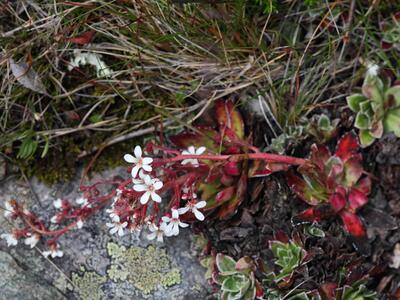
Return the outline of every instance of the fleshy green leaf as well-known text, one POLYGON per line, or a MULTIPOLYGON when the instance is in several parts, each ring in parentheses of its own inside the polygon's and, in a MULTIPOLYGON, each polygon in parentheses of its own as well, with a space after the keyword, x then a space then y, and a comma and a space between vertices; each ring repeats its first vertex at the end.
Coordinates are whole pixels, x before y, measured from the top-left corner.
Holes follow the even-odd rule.
POLYGON ((368 115, 367 115, 363 113, 359 112, 356 117, 355 123, 354 126, 359 129, 370 129, 371 124, 371 120, 369 119, 368 115))
POLYGON ((322 128, 323 129, 327 130, 330 129, 331 123, 330 125, 330 120, 326 115, 322 114, 319 118, 318 122, 318 126, 322 128))
POLYGON ((219 271, 223 275, 229 275, 237 273, 236 269, 235 268, 236 263, 234 259, 229 256, 219 253, 218 253, 216 257, 216 264, 219 271))
POLYGON ((355 112, 359 112, 360 110, 360 103, 366 101, 367 99, 364 95, 360 94, 355 94, 351 95, 346 98, 347 102, 348 105, 351 110, 355 112))
POLYGON ((365 148, 369 146, 375 141, 375 136, 374 138, 368 130, 360 130, 359 134, 360 142, 362 147, 365 148))
POLYGON ((400 108, 396 109, 394 109, 388 112, 385 117, 383 121, 384 129, 385 132, 392 132, 398 137, 400 137, 400 108))
POLYGON ((243 274, 233 274, 235 275, 228 276, 223 282, 221 289, 225 291, 237 293, 235 292, 239 292, 242 288, 244 286, 248 285, 249 281, 248 277, 247 279, 243 274))

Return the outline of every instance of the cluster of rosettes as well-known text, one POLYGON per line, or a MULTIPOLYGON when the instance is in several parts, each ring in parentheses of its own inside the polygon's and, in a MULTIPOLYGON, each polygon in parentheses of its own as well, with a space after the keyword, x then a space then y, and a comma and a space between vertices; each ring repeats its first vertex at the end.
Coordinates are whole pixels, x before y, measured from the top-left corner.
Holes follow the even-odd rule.
MULTIPOLYGON (((132 181, 132 188, 125 187, 117 190, 117 194, 112 204, 111 208, 107 210, 112 222, 106 224, 110 229, 110 234, 117 234, 122 237, 125 233, 126 229, 133 230, 141 229, 145 225, 149 230, 148 239, 163 242, 163 237, 175 236, 179 234, 179 227, 184 228, 190 226, 180 220, 180 216, 189 212, 193 213, 197 220, 203 221, 205 217, 200 210, 206 206, 206 201, 197 201, 197 194, 193 191, 194 187, 190 187, 182 186, 180 194, 182 200, 186 201, 186 205, 183 208, 176 205, 170 205, 170 212, 160 218, 156 221, 159 210, 159 205, 162 201, 162 196, 164 184, 162 180, 153 176, 158 172, 152 168, 153 159, 149 157, 144 157, 141 146, 136 146, 134 150, 134 155, 128 154, 124 155, 124 160, 129 163, 133 164, 131 169, 132 181), (152 209, 151 213, 147 213, 150 208, 152 209)), ((197 149, 192 146, 182 152, 182 155, 201 155, 206 150, 204 146, 197 149)), ((199 161, 196 159, 185 159, 180 163, 183 165, 190 164, 195 167, 199 167, 199 161)))

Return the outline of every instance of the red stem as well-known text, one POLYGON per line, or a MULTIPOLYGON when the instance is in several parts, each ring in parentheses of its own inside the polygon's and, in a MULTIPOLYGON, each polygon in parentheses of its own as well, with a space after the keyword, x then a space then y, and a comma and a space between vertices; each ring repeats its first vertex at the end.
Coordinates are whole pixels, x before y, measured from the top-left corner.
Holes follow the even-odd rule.
POLYGON ((262 160, 273 163, 283 163, 291 165, 301 165, 305 164, 307 160, 290 156, 266 153, 250 153, 248 154, 244 154, 222 155, 178 155, 174 157, 170 158, 162 159, 155 159, 155 162, 160 164, 172 162, 181 161, 187 159, 199 159, 217 161, 240 161, 248 159, 255 160, 262 160))

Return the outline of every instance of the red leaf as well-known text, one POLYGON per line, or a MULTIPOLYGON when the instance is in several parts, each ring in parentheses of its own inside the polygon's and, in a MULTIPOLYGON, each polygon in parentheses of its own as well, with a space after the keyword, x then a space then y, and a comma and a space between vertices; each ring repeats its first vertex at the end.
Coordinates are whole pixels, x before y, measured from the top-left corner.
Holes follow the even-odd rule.
POLYGON ((328 282, 328 283, 321 284, 321 285, 319 288, 320 295, 322 300, 334 300, 336 299, 335 294, 337 288, 337 284, 328 282))
POLYGON ((185 149, 192 145, 198 147, 205 146, 209 150, 216 153, 219 151, 219 145, 214 142, 218 134, 216 131, 208 127, 196 127, 200 132, 192 133, 184 133, 173 136, 170 137, 171 142, 181 149, 185 149))
POLYGON ((81 45, 85 45, 89 43, 92 39, 95 33, 94 29, 89 31, 85 32, 80 35, 79 35, 75 37, 70 38, 67 40, 73 43, 81 45))
MULTIPOLYGON (((219 123, 220 127, 224 128, 224 127, 232 129, 233 131, 239 139, 244 139, 244 125, 243 120, 239 112, 235 108, 233 102, 229 100, 225 101, 226 100, 218 100, 215 105, 215 111, 218 123, 219 123)), ((231 132, 227 133, 231 135, 231 132)))
POLYGON ((237 184, 236 193, 235 195, 228 203, 224 204, 224 206, 219 209, 218 216, 221 219, 226 219, 236 213, 236 211, 238 207, 243 201, 245 197, 247 188, 247 170, 243 172, 237 184))
POLYGON ((366 194, 354 188, 353 187, 350 191, 348 196, 349 208, 352 212, 354 212, 359 208, 363 206, 368 202, 368 198, 366 194))
POLYGON ((362 158, 360 154, 357 154, 352 156, 345 162, 344 167, 345 176, 345 180, 347 187, 351 187, 355 184, 356 184, 362 175, 363 171, 363 167, 361 163, 362 158))
POLYGON ((310 158, 311 162, 317 165, 320 169, 320 170, 324 170, 325 164, 327 160, 331 157, 331 154, 329 150, 326 146, 319 146, 315 144, 314 143, 311 147, 311 153, 310 158))
POLYGON ((224 172, 228 175, 236 176, 240 175, 241 171, 237 163, 232 161, 233 162, 229 162, 224 165, 224 172))
POLYGON ((216 197, 216 201, 219 202, 223 202, 227 201, 233 197, 235 191, 235 187, 233 186, 230 187, 226 188, 221 191, 217 193, 216 197))
POLYGON ((350 234, 355 237, 364 237, 366 233, 363 225, 361 221, 358 216, 351 212, 347 211, 343 211, 339 214, 344 224, 346 231, 350 234))
POLYGON ((335 193, 331 196, 329 200, 331 205, 333 209, 336 213, 340 211, 345 207, 346 203, 346 191, 343 187, 339 186, 336 189, 335 193))
POLYGON ((356 183, 354 187, 358 189, 360 191, 366 195, 370 195, 369 194, 371 190, 371 184, 372 184, 370 176, 365 176, 367 177, 362 178, 356 183))
MULTIPOLYGON (((280 230, 279 230, 274 233, 274 240, 278 241, 282 243, 289 243, 290 240, 288 236, 284 231, 280 230)), ((275 241, 271 241, 271 243, 269 244, 271 244, 275 241)))
POLYGON ((350 132, 346 134, 345 134, 338 142, 335 154, 337 157, 341 158, 343 162, 344 162, 354 154, 358 152, 359 148, 359 144, 356 136, 354 132, 350 132))
POLYGON ((287 173, 287 181, 289 186, 299 198, 306 202, 307 202, 305 195, 306 184, 304 180, 303 180, 298 176, 293 173, 291 171, 287 173))

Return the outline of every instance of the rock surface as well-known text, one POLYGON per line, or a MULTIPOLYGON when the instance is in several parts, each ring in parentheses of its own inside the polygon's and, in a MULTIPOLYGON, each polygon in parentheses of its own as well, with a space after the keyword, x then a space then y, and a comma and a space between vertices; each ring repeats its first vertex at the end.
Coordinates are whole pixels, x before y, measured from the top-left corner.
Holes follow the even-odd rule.
MULTIPOLYGON (((1 299, 81 299, 86 300, 109 299, 155 299, 159 300, 182 299, 205 299, 210 288, 204 278, 205 271, 191 250, 191 230, 183 230, 178 237, 168 238, 164 244, 158 244, 147 241, 144 232, 128 234, 123 237, 111 236, 107 230, 106 223, 110 221, 109 216, 104 211, 86 221, 82 229, 73 231, 60 238, 59 242, 64 253, 63 257, 50 260, 45 258, 39 253, 47 248, 41 241, 33 251, 21 243, 16 247, 9 248, 4 240, 0 240, 0 287, 2 291, 1 299)), ((78 192, 79 182, 78 178, 71 182, 48 187, 34 179, 28 182, 14 176, 7 178, 0 183, 0 207, 4 207, 4 202, 11 199, 16 199, 45 220, 49 220, 55 212, 53 201, 58 198, 75 199, 80 196, 78 192)), ((91 181, 101 178, 113 178, 126 174, 123 169, 118 168, 95 175, 91 181)), ((0 214, 0 234, 11 231, 11 223, 0 214)))

